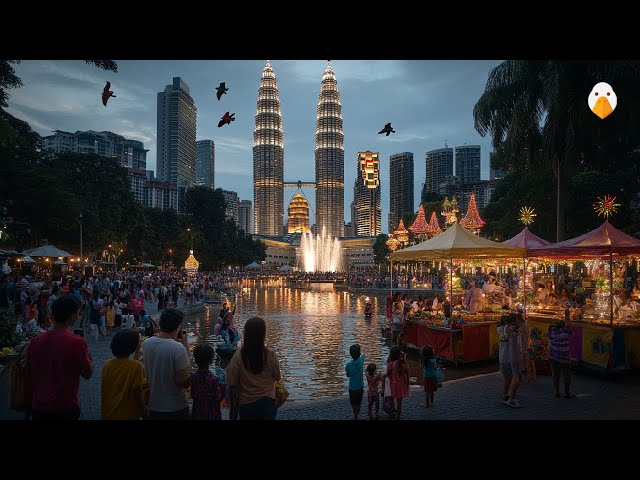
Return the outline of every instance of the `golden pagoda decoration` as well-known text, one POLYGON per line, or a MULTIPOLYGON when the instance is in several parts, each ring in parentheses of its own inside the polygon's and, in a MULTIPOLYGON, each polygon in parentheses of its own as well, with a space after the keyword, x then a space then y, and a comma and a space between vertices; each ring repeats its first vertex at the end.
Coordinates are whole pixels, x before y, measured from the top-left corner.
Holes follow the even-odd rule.
POLYGON ((400 244, 404 246, 404 245, 408 243, 409 236, 409 231, 405 228, 404 223, 402 219, 401 218, 397 229, 393 233, 394 236, 400 244))
POLYGON ((421 240, 423 240, 429 236, 431 232, 431 229, 429 224, 426 220, 425 212, 422 203, 419 207, 418 213, 414 222, 409 228, 410 231, 421 240))
POLYGON ((193 254, 193 250, 190 250, 190 254, 188 258, 185 262, 185 269, 190 273, 194 273, 198 271, 199 265, 199 261, 197 261, 193 254))
POLYGON ((464 228, 470 231, 475 235, 479 235, 480 229, 484 226, 486 222, 482 220, 479 214, 476 203, 474 194, 471 194, 470 197, 467 212, 464 218, 460 221, 460 225, 464 228))
POLYGON ((310 233, 311 231, 310 227, 309 204, 307 200, 300 192, 296 192, 289 204, 288 211, 288 221, 287 225, 288 233, 310 233))
POLYGON ((439 225, 438 219, 435 211, 433 211, 431 216, 429 225, 430 227, 430 236, 431 238, 440 234, 442 231, 439 225))
POLYGON ((400 245, 400 242, 392 235, 390 235, 388 240, 385 242, 387 246, 392 252, 396 250, 400 245))
POLYGON ((447 228, 455 222, 457 221, 457 214, 459 210, 458 204, 455 196, 453 196, 450 202, 447 196, 443 204, 443 209, 441 215, 445 217, 445 228, 447 228))

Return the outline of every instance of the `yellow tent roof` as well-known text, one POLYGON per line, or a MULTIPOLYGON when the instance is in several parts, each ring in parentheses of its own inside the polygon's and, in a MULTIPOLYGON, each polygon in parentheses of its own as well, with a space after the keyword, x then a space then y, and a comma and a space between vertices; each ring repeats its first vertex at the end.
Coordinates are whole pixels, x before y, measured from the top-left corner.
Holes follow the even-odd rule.
POLYGON ((407 248, 393 252, 390 257, 395 261, 401 260, 424 261, 457 258, 525 258, 525 252, 523 248, 509 246, 482 238, 470 233, 456 222, 443 233, 429 240, 407 248))

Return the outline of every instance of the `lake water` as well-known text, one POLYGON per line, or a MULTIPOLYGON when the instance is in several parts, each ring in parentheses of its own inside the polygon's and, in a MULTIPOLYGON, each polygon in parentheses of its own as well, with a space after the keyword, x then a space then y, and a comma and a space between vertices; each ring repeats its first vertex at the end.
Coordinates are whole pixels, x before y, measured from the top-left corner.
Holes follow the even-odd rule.
MULTIPOLYGON (((389 348, 385 338, 381 337, 381 329, 384 325, 385 296, 370 296, 375 311, 371 319, 365 319, 364 312, 366 295, 335 292, 332 284, 314 284, 308 289, 283 288, 279 281, 265 282, 244 287, 242 296, 238 296, 236 313, 234 321, 241 335, 245 321, 253 316, 261 316, 267 323, 267 344, 274 349, 279 359, 284 382, 290 393, 290 400, 342 395, 348 391, 348 380, 344 371, 345 364, 350 360, 349 347, 355 343, 360 344, 362 353, 366 355, 365 367, 370 362, 376 363, 379 371, 384 371, 389 348)), ((194 345, 205 339, 211 342, 213 338, 213 329, 220 310, 220 304, 206 305, 205 311, 187 316, 187 330, 196 334, 194 345)))

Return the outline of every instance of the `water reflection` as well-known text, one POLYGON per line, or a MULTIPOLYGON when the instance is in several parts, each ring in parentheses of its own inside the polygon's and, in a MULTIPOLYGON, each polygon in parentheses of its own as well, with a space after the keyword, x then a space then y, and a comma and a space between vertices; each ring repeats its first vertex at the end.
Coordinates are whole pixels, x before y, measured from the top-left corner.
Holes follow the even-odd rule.
MULTIPOLYGON (((343 368, 349 359, 349 346, 359 342, 362 351, 367 357, 365 365, 371 362, 377 363, 379 371, 384 371, 388 348, 380 334, 384 321, 384 297, 370 296, 374 309, 374 315, 369 319, 364 318, 365 296, 335 291, 332 284, 316 284, 307 289, 283 288, 282 283, 274 281, 254 283, 244 290, 244 295, 238 298, 238 305, 235 322, 241 335, 245 321, 252 316, 261 316, 267 323, 267 342, 277 353, 285 383, 291 395, 290 400, 342 395, 348 391, 348 381, 343 368)), ((187 316, 188 330, 196 334, 196 341, 191 344, 191 350, 202 339, 213 341, 213 328, 219 313, 220 305, 207 305, 205 312, 187 316)))

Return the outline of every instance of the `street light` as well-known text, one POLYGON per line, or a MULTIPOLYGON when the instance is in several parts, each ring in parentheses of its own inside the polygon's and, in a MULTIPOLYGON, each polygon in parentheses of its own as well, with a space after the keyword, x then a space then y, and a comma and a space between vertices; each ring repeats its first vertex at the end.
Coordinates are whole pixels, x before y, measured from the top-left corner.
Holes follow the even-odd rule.
MULTIPOLYGON (((78 217, 78 221, 80 225, 80 257, 83 258, 83 227, 82 223, 83 217, 82 211, 78 217)), ((81 269, 81 274, 84 274, 84 264, 83 262, 81 269)))
POLYGON ((193 251, 193 234, 190 228, 188 228, 187 231, 190 232, 191 240, 191 251, 193 251))

